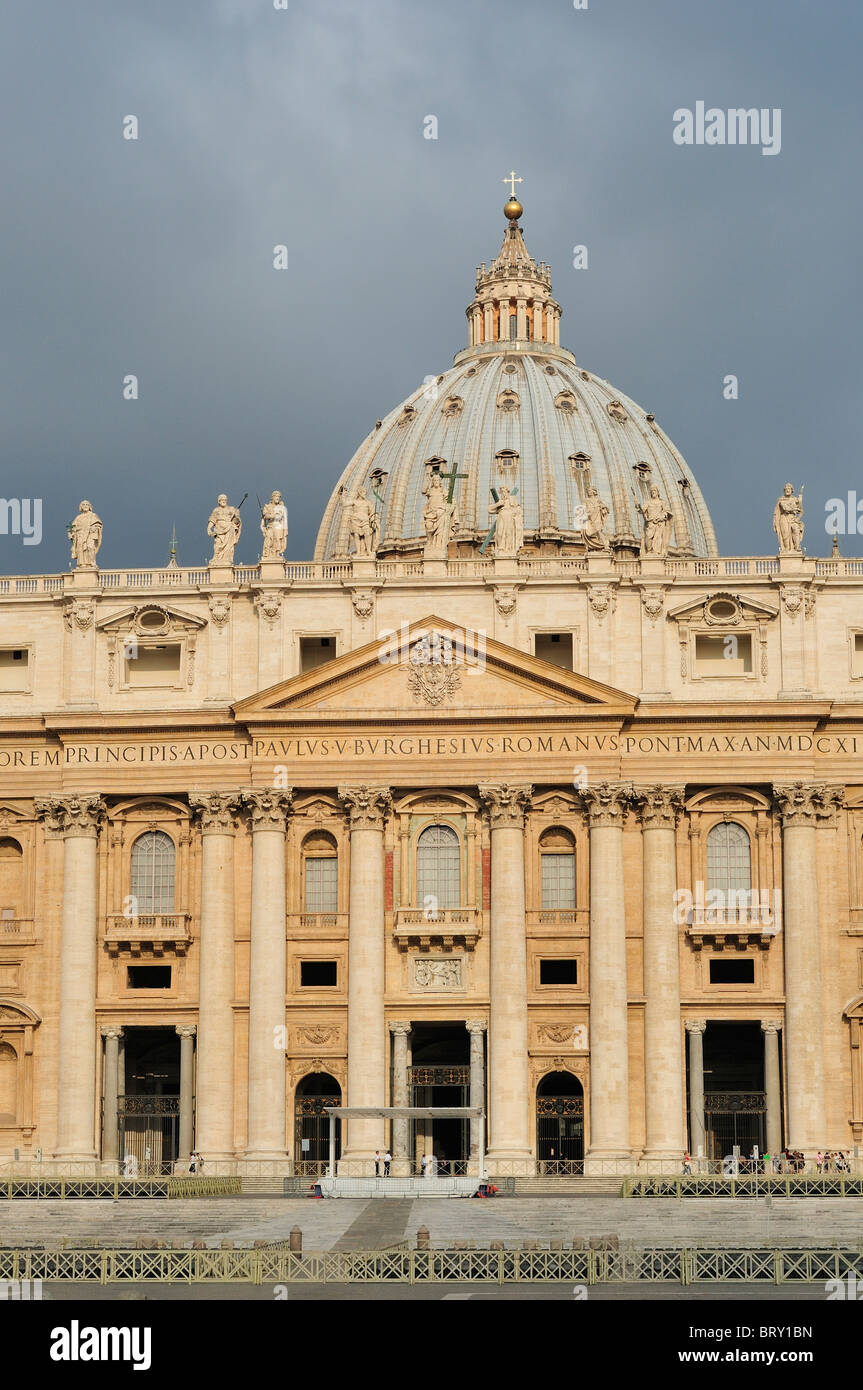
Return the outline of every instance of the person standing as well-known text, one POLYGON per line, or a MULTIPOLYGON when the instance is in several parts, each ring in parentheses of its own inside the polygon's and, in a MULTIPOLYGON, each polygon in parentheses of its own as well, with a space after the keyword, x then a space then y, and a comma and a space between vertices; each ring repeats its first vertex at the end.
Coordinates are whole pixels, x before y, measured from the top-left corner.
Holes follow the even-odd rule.
POLYGON ((376 1150, 374 1155, 375 1169, 375 1176, 381 1176, 381 1155, 379 1150, 376 1150))
POLYGON ((384 1177, 390 1177, 390 1170, 392 1159, 391 1151, 388 1149, 384 1155, 384 1177))
POLYGON ((420 1167, 421 1169, 421 1176, 425 1178, 427 1170, 427 1157, 424 1152, 421 1157, 420 1167))

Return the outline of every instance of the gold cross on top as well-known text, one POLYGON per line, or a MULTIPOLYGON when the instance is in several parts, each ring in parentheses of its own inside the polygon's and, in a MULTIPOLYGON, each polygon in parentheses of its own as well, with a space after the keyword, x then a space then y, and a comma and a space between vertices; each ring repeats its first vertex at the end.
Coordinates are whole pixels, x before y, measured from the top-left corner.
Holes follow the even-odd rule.
POLYGON ((511 171, 509 176, 506 177, 501 181, 510 183, 511 187, 511 195, 512 199, 515 199, 515 184, 525 181, 520 177, 516 177, 515 171, 511 171))

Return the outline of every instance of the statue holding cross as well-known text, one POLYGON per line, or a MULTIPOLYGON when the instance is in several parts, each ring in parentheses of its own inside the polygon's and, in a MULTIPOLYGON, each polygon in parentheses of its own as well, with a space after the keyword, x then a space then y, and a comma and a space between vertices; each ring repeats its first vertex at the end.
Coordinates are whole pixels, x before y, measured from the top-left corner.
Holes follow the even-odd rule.
POLYGON ((453 500, 454 489, 457 478, 466 476, 458 473, 455 465, 450 473, 442 474, 438 468, 433 468, 428 475, 421 494, 428 499, 421 515, 426 538, 423 553, 425 559, 446 559, 449 541, 453 532, 457 530, 459 525, 457 508, 453 500), (449 482, 448 496, 444 492, 441 479, 447 478, 449 482))

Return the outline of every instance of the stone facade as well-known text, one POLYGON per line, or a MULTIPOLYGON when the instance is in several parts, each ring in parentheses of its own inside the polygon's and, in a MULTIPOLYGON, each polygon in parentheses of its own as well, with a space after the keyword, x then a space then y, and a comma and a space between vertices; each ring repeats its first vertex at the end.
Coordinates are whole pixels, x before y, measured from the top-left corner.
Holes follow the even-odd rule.
MULTIPOLYGON (((423 1150, 475 1167, 484 1143, 495 1171, 679 1165, 685 1147, 715 1156, 733 1141, 739 1114, 761 1114, 760 1147, 849 1148, 863 1139, 863 562, 785 550, 776 557, 705 558, 602 533, 603 515, 581 541, 535 530, 498 554, 457 548, 384 559, 369 541, 352 556, 297 563, 269 553, 257 566, 235 566, 222 554, 207 569, 98 570, 94 553, 69 574, 0 579, 0 1154, 89 1166, 125 1159, 182 1164, 195 1148, 212 1167, 257 1164, 276 1171, 319 1162, 327 1105, 483 1104, 488 1126, 472 1121, 463 1134, 359 1118, 341 1136, 341 1162, 363 1166, 391 1144, 396 1171, 410 1171, 423 1150)), ((557 310, 543 271, 536 340, 498 340, 481 297, 469 312, 473 353, 558 352, 557 310)), ((527 331, 533 300, 516 306, 515 332, 527 331)), ((470 488, 470 464, 441 476, 470 488)), ((463 409, 449 397, 440 404, 456 422, 463 409)))

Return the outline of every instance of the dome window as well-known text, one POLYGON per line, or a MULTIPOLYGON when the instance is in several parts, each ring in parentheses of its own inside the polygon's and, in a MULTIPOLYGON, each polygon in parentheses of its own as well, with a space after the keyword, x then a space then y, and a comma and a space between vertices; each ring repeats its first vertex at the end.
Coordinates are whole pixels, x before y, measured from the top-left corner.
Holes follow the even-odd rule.
POLYGON ((403 426, 412 422, 415 418, 417 414, 417 409, 412 405, 406 405, 403 410, 397 422, 398 426, 403 426))
POLYGON ((504 476, 512 472, 517 468, 519 461, 519 455, 517 451, 510 449, 502 449, 495 455, 495 459, 498 471, 504 476))
POLYGON ((520 409, 520 400, 518 395, 513 389, 506 389, 498 395, 496 404, 498 408, 503 411, 510 412, 516 411, 520 409))
POLYGON ((456 395, 450 395, 444 402, 442 408, 442 413, 445 418, 451 418, 460 414, 464 407, 464 402, 462 398, 456 395))
POLYGON ((622 423, 627 421, 628 416, 622 404, 619 400, 613 400, 607 404, 607 411, 610 417, 622 423))
POLYGON ((650 476, 653 471, 649 463, 645 463, 644 459, 639 459, 638 463, 632 465, 633 471, 638 475, 639 479, 642 483, 646 483, 650 482, 650 476))
POLYGON ((569 456, 569 461, 574 472, 579 472, 586 471, 590 466, 591 456, 583 452, 579 452, 569 456))
POLYGON ((570 414, 575 413, 577 409, 577 403, 574 395, 571 391, 566 390, 559 392, 554 401, 555 408, 565 413, 570 414))

